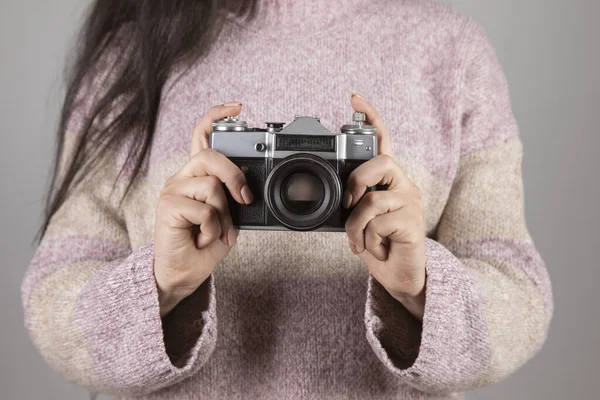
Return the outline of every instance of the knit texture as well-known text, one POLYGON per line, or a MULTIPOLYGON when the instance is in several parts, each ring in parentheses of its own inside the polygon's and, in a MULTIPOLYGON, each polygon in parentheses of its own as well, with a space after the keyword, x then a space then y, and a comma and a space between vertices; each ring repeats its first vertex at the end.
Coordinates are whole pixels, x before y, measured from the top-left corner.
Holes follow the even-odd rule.
MULTIPOLYGON (((22 294, 27 328, 35 345, 50 365, 74 383, 124 399, 139 396, 151 399, 461 399, 464 391, 502 380, 530 359, 544 342, 552 313, 552 293, 547 271, 527 231, 524 215, 519 132, 511 111, 507 83, 484 31, 470 19, 442 5, 427 1, 287 1, 261 0, 257 20, 250 23, 230 18, 211 53, 188 70, 174 72, 166 86, 149 162, 120 208, 119 202, 126 180, 117 174, 126 163, 126 147, 114 152, 105 168, 79 187, 55 214, 23 281, 22 294), (258 127, 268 120, 290 121, 295 114, 316 115, 334 132, 349 119, 351 92, 362 94, 379 109, 392 135, 394 157, 423 193, 426 215, 426 302, 423 323, 419 322, 376 281, 349 248, 345 233, 240 231, 238 243, 196 293, 185 299, 166 318, 160 319, 157 289, 153 276, 155 207, 164 182, 188 161, 192 128, 211 106, 236 99, 244 104, 241 118, 258 127)), ((68 126, 67 152, 75 146, 90 105, 110 81, 109 68, 119 57, 109 52, 84 85, 68 126)))

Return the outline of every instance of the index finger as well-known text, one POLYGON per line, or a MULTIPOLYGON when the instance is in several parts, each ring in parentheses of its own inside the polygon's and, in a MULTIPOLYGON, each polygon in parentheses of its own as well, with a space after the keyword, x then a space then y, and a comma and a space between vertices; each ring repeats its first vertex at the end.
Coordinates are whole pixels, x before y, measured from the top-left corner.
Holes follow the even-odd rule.
POLYGON ((353 171, 348 177, 347 186, 344 202, 346 208, 352 207, 358 203, 368 188, 377 185, 386 185, 389 190, 395 190, 402 187, 410 188, 409 181, 401 167, 389 155, 380 155, 362 164, 353 171))
POLYGON ((203 176, 214 176, 224 183, 235 200, 241 204, 250 204, 253 200, 252 194, 247 184, 246 179, 240 168, 236 165, 224 155, 210 148, 205 148, 189 160, 175 175, 175 179, 182 179, 203 176))
POLYGON ((190 156, 193 157, 203 149, 209 147, 208 137, 213 130, 212 126, 213 122, 230 116, 237 116, 241 111, 242 104, 238 102, 231 102, 213 107, 204 115, 194 128, 192 138, 190 156))
POLYGON ((351 102, 353 109, 357 112, 363 112, 366 116, 366 122, 376 128, 376 132, 379 142, 378 144, 379 154, 384 154, 391 155, 392 153, 391 138, 384 122, 376 108, 368 102, 361 96, 357 94, 353 94, 351 97, 351 102))

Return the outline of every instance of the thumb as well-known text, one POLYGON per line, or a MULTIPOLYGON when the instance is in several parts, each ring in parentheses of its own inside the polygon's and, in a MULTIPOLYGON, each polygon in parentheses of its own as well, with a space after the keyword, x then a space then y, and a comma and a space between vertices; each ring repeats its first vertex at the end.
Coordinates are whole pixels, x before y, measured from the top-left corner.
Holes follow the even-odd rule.
POLYGON ((361 96, 357 94, 352 94, 351 99, 351 105, 356 112, 363 112, 366 116, 366 122, 376 128, 376 134, 378 138, 378 150, 379 154, 392 155, 392 151, 391 138, 385 124, 376 108, 368 102, 361 96))

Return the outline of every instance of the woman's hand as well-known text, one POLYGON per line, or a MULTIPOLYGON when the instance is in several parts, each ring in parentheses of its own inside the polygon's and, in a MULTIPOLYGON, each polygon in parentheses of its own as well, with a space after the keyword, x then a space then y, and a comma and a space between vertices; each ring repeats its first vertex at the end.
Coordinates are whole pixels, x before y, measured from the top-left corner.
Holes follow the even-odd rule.
POLYGON ((156 211, 154 273, 158 289, 161 317, 167 314, 183 299, 191 294, 203 283, 236 243, 237 233, 232 223, 222 182, 226 185, 235 200, 241 204, 250 204, 253 199, 252 194, 240 169, 225 156, 208 148, 208 137, 212 130, 212 123, 227 116, 235 116, 241 112, 241 103, 228 103, 211 108, 194 129, 191 147, 190 160, 173 176, 167 180, 161 192, 156 211))
POLYGON ((346 223, 346 230, 352 251, 359 256, 367 266, 371 274, 395 299, 399 301, 418 319, 422 319, 424 313, 425 297, 425 243, 424 210, 420 189, 407 177, 402 169, 392 158, 391 138, 377 110, 359 95, 353 95, 351 101, 355 110, 366 114, 367 122, 377 128, 379 155, 358 167, 349 176, 347 189, 344 195, 344 208, 355 207, 346 223), (365 193, 367 188, 376 185, 387 185, 387 190, 369 192, 365 193))

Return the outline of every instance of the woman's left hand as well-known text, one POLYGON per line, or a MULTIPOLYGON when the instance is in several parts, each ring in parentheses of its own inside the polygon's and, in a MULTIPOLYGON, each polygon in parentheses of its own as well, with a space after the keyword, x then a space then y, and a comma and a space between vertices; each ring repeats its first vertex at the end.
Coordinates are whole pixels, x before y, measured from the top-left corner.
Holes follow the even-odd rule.
POLYGON ((425 268, 425 241, 424 208, 420 190, 405 174, 401 167, 392 158, 391 138, 377 110, 363 98, 358 95, 353 95, 351 101, 354 111, 366 113, 367 123, 375 126, 377 130, 379 155, 358 167, 350 174, 343 202, 345 208, 355 207, 345 225, 352 252, 359 255, 368 268, 372 276, 388 291, 391 296, 401 303, 417 318, 422 320, 424 314, 426 273, 425 268), (388 190, 366 192, 367 188, 376 185, 386 185, 388 190))

